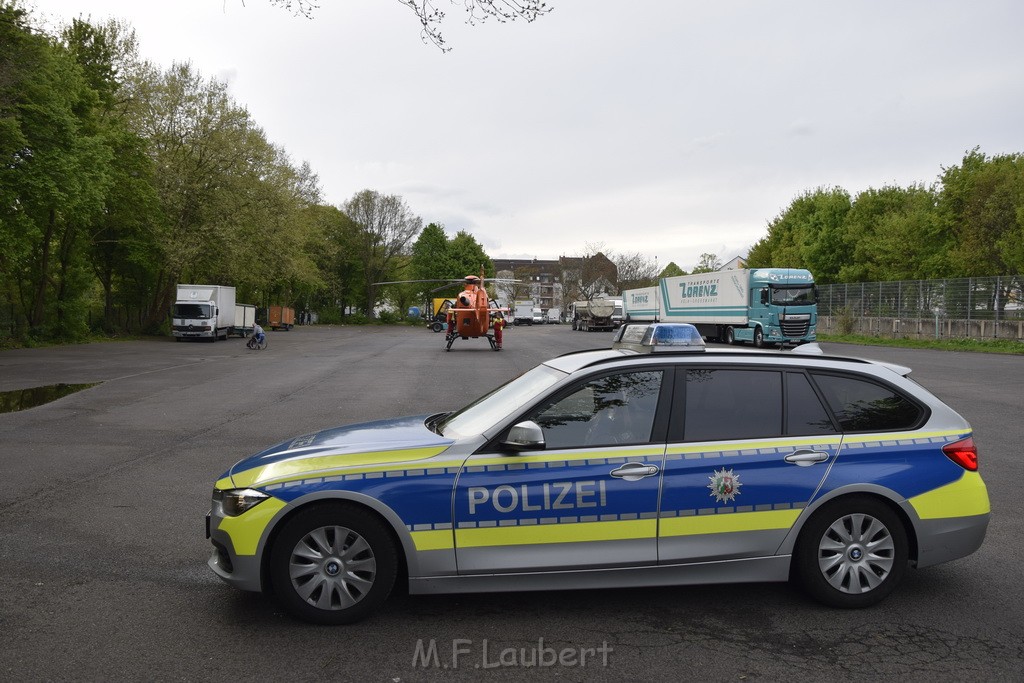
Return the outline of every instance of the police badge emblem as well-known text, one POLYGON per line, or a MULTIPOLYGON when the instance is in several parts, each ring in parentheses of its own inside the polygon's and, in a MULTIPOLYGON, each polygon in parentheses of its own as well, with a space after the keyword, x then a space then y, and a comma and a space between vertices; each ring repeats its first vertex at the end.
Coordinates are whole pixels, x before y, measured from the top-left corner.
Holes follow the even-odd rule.
POLYGON ((723 467, 721 471, 717 470, 713 471, 713 475, 709 477, 711 483, 707 486, 711 491, 710 496, 715 497, 717 503, 732 502, 740 492, 741 483, 739 481, 739 475, 734 473, 731 469, 728 470, 723 467))

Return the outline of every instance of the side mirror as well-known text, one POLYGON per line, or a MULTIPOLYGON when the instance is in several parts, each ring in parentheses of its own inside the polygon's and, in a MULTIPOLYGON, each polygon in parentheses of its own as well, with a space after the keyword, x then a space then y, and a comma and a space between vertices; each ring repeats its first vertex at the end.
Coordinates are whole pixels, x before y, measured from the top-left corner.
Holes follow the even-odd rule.
POLYGON ((545 442, 542 429, 535 421, 524 421, 513 426, 510 430, 506 440, 501 443, 502 446, 512 450, 536 450, 545 448, 545 442))

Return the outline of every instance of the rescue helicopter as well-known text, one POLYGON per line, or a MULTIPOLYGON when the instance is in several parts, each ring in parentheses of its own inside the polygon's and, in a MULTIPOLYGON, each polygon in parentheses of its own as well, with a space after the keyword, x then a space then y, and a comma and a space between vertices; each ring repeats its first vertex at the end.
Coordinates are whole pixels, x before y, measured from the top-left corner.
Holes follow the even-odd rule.
MULTIPOLYGON (((448 281, 448 286, 455 284, 463 284, 463 289, 455 299, 455 305, 448 309, 448 322, 445 337, 446 344, 445 350, 449 352, 456 339, 486 338, 492 350, 497 351, 502 350, 503 327, 505 323, 503 314, 509 312, 510 308, 504 308, 491 305, 484 283, 484 271, 481 266, 480 275, 468 275, 460 280, 448 281)), ((400 281, 373 283, 377 285, 400 284, 419 282, 436 282, 440 280, 407 280, 400 281)), ((490 282, 519 282, 515 280, 493 279, 490 282)))

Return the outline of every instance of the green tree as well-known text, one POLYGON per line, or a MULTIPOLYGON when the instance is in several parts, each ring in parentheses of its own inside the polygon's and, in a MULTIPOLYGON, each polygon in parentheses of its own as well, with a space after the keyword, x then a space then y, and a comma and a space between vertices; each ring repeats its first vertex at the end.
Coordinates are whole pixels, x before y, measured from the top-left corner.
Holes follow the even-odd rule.
POLYGON ((702 253, 698 263, 692 272, 694 274, 707 273, 716 271, 720 269, 722 265, 721 261, 717 255, 709 253, 702 253))
POLYGON ((314 261, 323 284, 320 288, 311 292, 308 298, 310 308, 320 310, 322 323, 340 322, 346 310, 353 305, 361 295, 362 281, 362 269, 357 256, 358 226, 337 207, 320 205, 311 207, 307 211, 310 228, 304 248, 314 261))
POLYGON ((4 237, 0 237, 0 268, 8 300, 35 335, 74 339, 85 334, 87 282, 83 279, 87 272, 82 226, 102 208, 102 198, 112 182, 108 171, 113 152, 97 132, 96 109, 98 98, 72 56, 59 43, 32 29, 19 4, 6 2, 0 5, 0 43, 6 47, 0 54, 0 197, 4 237))
MULTIPOLYGON (((412 257, 410 267, 411 279, 426 280, 454 279, 456 268, 449 262, 449 240, 442 226, 435 223, 429 223, 422 231, 412 246, 412 257)), ((428 290, 432 288, 429 283, 425 283, 424 289, 428 290)))
POLYGON ((459 231, 449 242, 448 249, 450 262, 458 274, 457 277, 464 277, 468 275, 478 275, 483 268, 485 278, 493 278, 495 274, 493 262, 476 238, 466 231, 459 231))
POLYGON ((401 257, 407 253, 413 240, 421 230, 423 219, 413 214, 405 202, 398 195, 384 195, 372 190, 363 190, 345 203, 342 210, 358 227, 357 239, 354 246, 356 256, 362 267, 365 314, 373 319, 378 292, 374 283, 397 279, 398 267, 405 264, 401 257))
POLYGON ((186 64, 176 64, 164 72, 146 64, 133 79, 132 127, 147 140, 147 148, 155 168, 154 183, 162 219, 153 224, 152 233, 160 254, 159 267, 147 316, 150 328, 165 320, 177 283, 186 280, 247 285, 270 303, 292 304, 299 291, 318 281, 319 274, 310 254, 294 246, 304 243, 310 226, 303 213, 319 199, 317 179, 307 165, 293 166, 283 149, 270 143, 245 109, 231 100, 224 83, 206 79, 186 64))
POLYGON ((844 232, 844 219, 851 206, 849 194, 841 188, 819 188, 800 195, 781 213, 768 223, 768 234, 752 247, 746 259, 749 268, 784 267, 807 268, 813 272, 818 283, 837 282, 841 267, 850 263, 852 247, 844 232))
POLYGON ((661 272, 658 276, 659 279, 687 275, 688 273, 682 269, 674 262, 670 262, 661 272))
POLYGON ((1024 205, 1024 157, 1018 154, 987 157, 976 148, 965 155, 960 165, 944 168, 940 179, 942 186, 939 198, 939 212, 945 228, 952 234, 954 243, 949 257, 953 274, 963 277, 1009 274, 1019 274, 1021 270, 1019 239, 1024 233, 1024 224, 1021 220, 1021 209, 1024 205))
POLYGON ((138 66, 138 47, 134 30, 115 20, 97 26, 75 18, 61 33, 63 44, 79 65, 89 85, 97 94, 97 132, 113 152, 109 170, 111 182, 103 200, 103 207, 85 227, 88 233, 89 259, 92 271, 102 290, 102 329, 109 333, 118 330, 131 331, 150 289, 151 274, 156 267, 156 251, 149 227, 159 219, 159 209, 153 183, 153 166, 146 152, 146 142, 129 128, 126 118, 126 79, 138 66))
POLYGON ((935 193, 922 186, 901 187, 887 186, 880 189, 869 188, 856 197, 844 220, 845 239, 852 247, 852 254, 848 263, 839 269, 839 282, 878 281, 935 277, 944 273, 943 263, 950 247, 947 233, 942 230, 935 209, 935 193))

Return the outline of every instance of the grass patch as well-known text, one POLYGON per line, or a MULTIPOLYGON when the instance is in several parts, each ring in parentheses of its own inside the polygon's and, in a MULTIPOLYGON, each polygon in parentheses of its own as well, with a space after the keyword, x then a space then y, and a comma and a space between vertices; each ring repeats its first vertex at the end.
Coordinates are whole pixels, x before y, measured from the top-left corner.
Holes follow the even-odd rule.
POLYGON ((0 338, 0 350, 8 350, 28 348, 40 348, 104 342, 119 342, 146 339, 150 339, 165 335, 110 335, 94 334, 78 340, 40 340, 32 337, 18 338, 0 338))
POLYGON ((826 334, 818 333, 818 341, 861 345, 929 349, 952 351, 962 351, 1013 354, 1024 355, 1024 341, 999 339, 987 340, 963 339, 926 339, 890 338, 858 335, 826 334))

